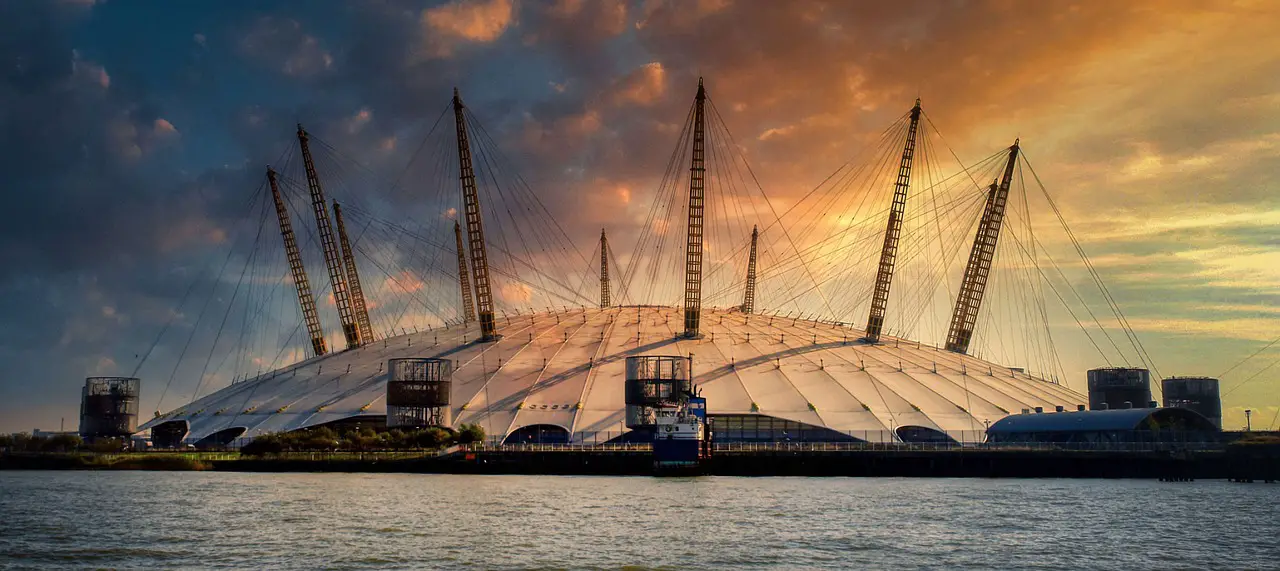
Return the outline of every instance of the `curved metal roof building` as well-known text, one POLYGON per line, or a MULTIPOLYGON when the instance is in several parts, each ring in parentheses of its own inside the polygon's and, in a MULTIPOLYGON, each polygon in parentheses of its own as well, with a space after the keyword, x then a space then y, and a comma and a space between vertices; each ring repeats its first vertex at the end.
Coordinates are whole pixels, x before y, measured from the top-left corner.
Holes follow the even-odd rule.
POLYGON ((995 422, 988 431, 996 439, 1028 434, 1048 433, 1121 432, 1126 431, 1172 429, 1212 432, 1217 431, 1209 420, 1191 409, 1171 408, 1133 408, 1129 409, 1081 411, 1057 413, 1039 413, 1011 415, 995 422))
POLYGON ((834 324, 713 309, 704 309, 702 338, 681 338, 681 309, 671 307, 633 306, 540 313, 497 319, 503 335, 497 342, 477 343, 478 326, 474 323, 388 338, 360 348, 311 359, 227 387, 146 423, 144 430, 164 423, 185 424, 190 443, 207 438, 247 436, 297 429, 366 416, 385 415, 386 361, 393 358, 434 357, 455 360, 451 400, 453 424, 478 423, 492 437, 508 437, 534 428, 563 432, 571 442, 603 441, 619 436, 624 420, 624 362, 627 355, 693 355, 694 382, 702 390, 712 416, 780 420, 772 431, 810 432, 814 438, 844 438, 875 441, 909 440, 923 434, 969 440, 978 439, 988 424, 1026 408, 1063 406, 1072 408, 1087 401, 1084 394, 971 356, 885 336, 875 345, 861 341, 861 331, 834 324))

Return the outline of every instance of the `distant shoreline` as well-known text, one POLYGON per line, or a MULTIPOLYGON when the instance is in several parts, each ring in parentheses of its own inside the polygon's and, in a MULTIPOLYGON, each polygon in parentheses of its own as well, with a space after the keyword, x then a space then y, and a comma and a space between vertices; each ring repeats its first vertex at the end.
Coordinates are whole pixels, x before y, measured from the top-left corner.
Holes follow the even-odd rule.
MULTIPOLYGON (((1245 450, 1213 451, 1147 452, 1024 450, 909 450, 728 452, 716 454, 688 475, 757 476, 943 477, 1006 478, 1115 478, 1183 480, 1214 479, 1280 481, 1280 448, 1259 447, 1245 450)), ((47 453, 0 453, 0 470, 96 470, 288 472, 409 473, 565 475, 653 475, 652 455, 646 451, 540 450, 519 451, 505 450, 458 451, 298 453, 258 456, 241 455, 237 452, 156 452, 113 454, 47 453)))

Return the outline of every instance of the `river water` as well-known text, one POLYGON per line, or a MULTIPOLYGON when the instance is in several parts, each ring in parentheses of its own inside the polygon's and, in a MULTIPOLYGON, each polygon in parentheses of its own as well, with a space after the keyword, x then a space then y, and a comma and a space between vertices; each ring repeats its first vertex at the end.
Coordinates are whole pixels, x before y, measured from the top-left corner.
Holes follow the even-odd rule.
POLYGON ((168 472, 0 472, 0 568, 456 569, 1280 569, 1280 485, 1217 482, 1163 483, 1153 481, 793 478, 650 478, 168 472))

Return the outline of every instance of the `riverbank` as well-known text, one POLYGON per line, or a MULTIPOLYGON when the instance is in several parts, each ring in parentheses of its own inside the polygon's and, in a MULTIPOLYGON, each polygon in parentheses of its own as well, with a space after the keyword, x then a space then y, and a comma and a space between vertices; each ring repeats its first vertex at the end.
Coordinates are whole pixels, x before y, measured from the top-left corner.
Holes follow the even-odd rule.
MULTIPOLYGON (((718 451, 699 466, 696 474, 734 476, 968 477, 985 478, 1086 478, 1280 480, 1280 455, 1273 449, 1198 451, 1090 451, 1002 448, 831 450, 778 447, 762 450, 718 451)), ((228 452, 97 454, 14 453, 0 455, 0 470, 128 470, 262 472, 348 472, 482 474, 609 475, 653 475, 652 455, 648 450, 535 447, 498 449, 391 452, 286 453, 257 456, 228 452)))

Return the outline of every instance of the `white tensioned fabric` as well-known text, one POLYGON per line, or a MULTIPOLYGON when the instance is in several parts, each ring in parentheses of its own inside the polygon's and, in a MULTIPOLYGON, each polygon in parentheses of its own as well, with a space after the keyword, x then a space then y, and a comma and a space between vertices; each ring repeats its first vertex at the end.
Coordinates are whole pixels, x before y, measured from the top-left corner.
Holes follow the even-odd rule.
POLYGON ((716 309, 704 309, 701 339, 677 338, 683 326, 681 310, 674 307, 635 306, 517 315, 499 318, 500 341, 478 345, 478 326, 472 323, 394 337, 360 348, 315 358, 232 385, 149 421, 143 430, 169 420, 188 420, 190 442, 226 429, 245 428, 245 436, 298 429, 362 415, 385 415, 385 362, 391 358, 431 357, 455 360, 451 397, 454 424, 479 423, 491 436, 506 435, 524 426, 551 425, 567 429, 576 441, 597 439, 624 429, 624 358, 633 355, 693 355, 694 381, 706 397, 710 414, 761 414, 862 436, 870 432, 890 434, 899 427, 916 426, 953 434, 982 432, 987 424, 1026 408, 1063 406, 1072 409, 1088 400, 1076 391, 977 358, 886 336, 875 346, 859 342, 863 332, 826 323, 716 309))

